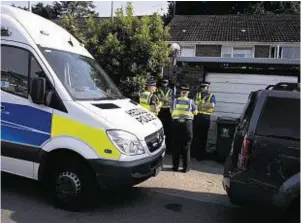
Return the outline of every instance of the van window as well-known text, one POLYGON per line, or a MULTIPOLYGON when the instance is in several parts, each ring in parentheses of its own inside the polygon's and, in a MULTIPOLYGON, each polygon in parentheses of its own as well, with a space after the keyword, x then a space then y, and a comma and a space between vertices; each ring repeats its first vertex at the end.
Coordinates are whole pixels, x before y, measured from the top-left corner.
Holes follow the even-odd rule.
POLYGON ((267 136, 281 137, 293 139, 300 139, 300 99, 292 99, 278 98, 272 97, 267 100, 264 109, 259 121, 256 132, 258 135, 267 136))
POLYGON ((28 97, 28 73, 29 69, 28 65, 29 59, 29 52, 25 50, 19 48, 1 45, 1 89, 4 91, 24 97, 28 97))
POLYGON ((97 63, 94 59, 86 57, 76 54, 64 51, 52 49, 47 49, 40 47, 46 59, 56 73, 58 77, 70 94, 74 99, 83 100, 91 100, 114 99, 119 99, 123 98, 121 93, 116 86, 105 72, 97 63))

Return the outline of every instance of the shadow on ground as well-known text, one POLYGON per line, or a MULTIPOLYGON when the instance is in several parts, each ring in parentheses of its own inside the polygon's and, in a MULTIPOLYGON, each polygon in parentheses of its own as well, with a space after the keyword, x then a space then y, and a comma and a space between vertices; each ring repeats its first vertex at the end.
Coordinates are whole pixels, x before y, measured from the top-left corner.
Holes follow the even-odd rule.
MULTIPOLYGON (((208 155, 207 153, 205 159, 201 161, 197 161, 196 159, 191 158, 190 161, 190 169, 196 171, 203 172, 211 174, 218 174, 222 175, 223 173, 223 164, 219 163, 218 162, 214 160, 214 155, 210 153, 208 155)), ((165 167, 163 170, 168 171, 173 171, 171 170, 172 166, 172 155, 166 155, 164 159, 164 163, 165 167)), ((180 161, 180 167, 182 167, 182 161, 180 161)))
MULTIPOLYGON (((234 207, 229 207, 218 204, 203 202, 171 195, 180 195, 183 191, 176 190, 168 191, 158 188, 155 190, 148 188, 141 188, 135 187, 129 190, 124 190, 117 192, 103 192, 99 194, 99 201, 93 209, 80 213, 74 213, 56 209, 50 204, 45 201, 43 194, 45 193, 38 183, 30 180, 6 174, 2 174, 2 202, 1 219, 2 223, 10 222, 27 223, 44 222, 42 223, 79 222, 139 222, 179 222, 230 223, 252 223, 264 223, 275 222, 275 218, 263 210, 259 210, 234 207), (165 194, 169 191, 169 195, 165 194)), ((200 193, 191 192, 190 196, 200 196, 200 193)), ((226 196, 220 195, 204 194, 204 196, 226 196)))

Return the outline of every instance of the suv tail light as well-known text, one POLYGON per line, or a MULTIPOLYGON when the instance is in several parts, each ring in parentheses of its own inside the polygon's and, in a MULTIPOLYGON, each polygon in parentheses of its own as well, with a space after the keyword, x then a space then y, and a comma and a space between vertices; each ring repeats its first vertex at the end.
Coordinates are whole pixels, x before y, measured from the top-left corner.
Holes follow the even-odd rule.
POLYGON ((243 141, 241 151, 238 158, 237 165, 238 168, 243 171, 247 171, 248 170, 248 166, 250 158, 252 146, 252 140, 247 138, 246 137, 243 141))

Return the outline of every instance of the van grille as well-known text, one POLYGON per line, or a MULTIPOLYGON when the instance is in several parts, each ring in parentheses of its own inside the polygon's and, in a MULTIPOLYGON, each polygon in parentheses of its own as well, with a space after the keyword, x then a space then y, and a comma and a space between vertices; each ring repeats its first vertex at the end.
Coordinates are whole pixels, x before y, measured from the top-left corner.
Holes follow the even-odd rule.
POLYGON ((150 152, 152 153, 159 149, 162 145, 164 140, 164 131, 162 127, 161 129, 150 135, 145 138, 146 143, 150 152))

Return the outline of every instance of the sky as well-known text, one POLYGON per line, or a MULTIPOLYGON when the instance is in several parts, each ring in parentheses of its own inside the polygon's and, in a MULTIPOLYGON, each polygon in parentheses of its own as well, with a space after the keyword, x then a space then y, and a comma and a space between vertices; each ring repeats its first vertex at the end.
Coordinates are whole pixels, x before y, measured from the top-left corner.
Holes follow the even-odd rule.
MULTIPOLYGON (((167 1, 132 1, 132 2, 134 9, 134 14, 137 15, 150 15, 156 12, 163 14, 168 11, 167 10, 168 5, 167 1)), ((96 5, 96 10, 99 14, 100 17, 103 17, 110 16, 111 12, 111 1, 94 1, 95 7, 96 5)), ((4 1, 2 0, 1 3, 3 5, 12 5, 13 3, 17 6, 28 6, 28 1, 4 1)), ((114 4, 114 9, 119 8, 124 5, 125 7, 126 1, 114 1, 113 6, 114 4)), ((45 4, 52 4, 52 1, 31 1, 32 6, 33 5, 39 2, 43 2, 45 4)))

